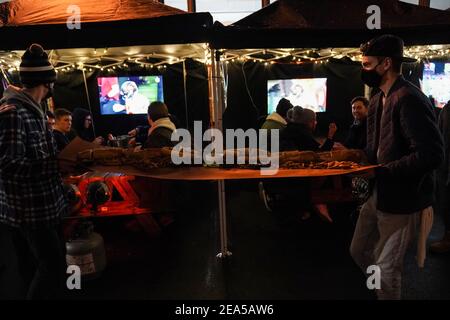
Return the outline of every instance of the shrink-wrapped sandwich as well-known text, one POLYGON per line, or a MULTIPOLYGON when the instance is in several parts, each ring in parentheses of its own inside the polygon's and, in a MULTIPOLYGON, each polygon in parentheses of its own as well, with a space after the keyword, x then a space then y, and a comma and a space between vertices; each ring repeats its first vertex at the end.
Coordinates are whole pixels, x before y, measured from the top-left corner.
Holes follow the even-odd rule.
POLYGON ((124 160, 124 153, 123 149, 119 148, 99 148, 97 149, 92 149, 83 151, 78 154, 78 160, 85 163, 88 162, 93 162, 97 164, 104 165, 121 165, 124 160))
POLYGON ((318 160, 318 157, 316 153, 311 151, 288 151, 286 152, 280 152, 279 155, 279 161, 280 165, 287 162, 291 162, 306 163, 316 161, 318 160))

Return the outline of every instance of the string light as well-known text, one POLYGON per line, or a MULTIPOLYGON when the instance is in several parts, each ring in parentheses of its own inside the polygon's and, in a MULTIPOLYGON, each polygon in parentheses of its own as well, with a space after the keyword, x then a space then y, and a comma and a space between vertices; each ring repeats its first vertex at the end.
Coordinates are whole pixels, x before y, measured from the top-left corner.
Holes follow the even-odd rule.
MULTIPOLYGON (((345 48, 340 49, 328 48, 320 49, 293 49, 288 52, 287 49, 278 49, 284 51, 279 51, 268 49, 253 52, 249 51, 241 52, 237 54, 232 51, 224 51, 220 62, 230 63, 250 61, 254 63, 260 63, 266 66, 279 63, 284 63, 299 64, 304 63, 325 64, 335 61, 332 59, 339 59, 344 57, 353 61, 361 61, 362 56, 356 48, 345 48), (258 56, 265 52, 266 57, 258 56)), ((89 64, 85 65, 81 62, 73 62, 69 64, 59 61, 63 66, 57 67, 59 72, 82 70, 88 70, 91 72, 97 70, 110 72, 117 69, 128 68, 134 63, 142 68, 167 68, 167 66, 184 60, 174 56, 162 56, 159 60, 159 67, 149 63, 149 59, 158 58, 157 54, 154 53, 143 56, 137 55, 131 55, 123 57, 120 61, 115 62, 111 65, 104 67, 100 63, 94 66, 89 64)), ((443 46, 417 46, 405 48, 405 52, 406 56, 413 57, 419 62, 435 59, 441 59, 448 58, 450 54, 450 45, 443 46)), ((14 61, 15 53, 6 53, 12 60, 8 59, 3 56, 0 62, 6 70, 13 70, 20 65, 20 61, 14 61)), ((204 59, 198 60, 203 63, 210 64, 209 51, 204 59)), ((102 51, 107 54, 108 48, 98 50, 94 48, 92 52, 96 55, 102 51)), ((88 57, 79 57, 80 60, 85 61, 88 57)))

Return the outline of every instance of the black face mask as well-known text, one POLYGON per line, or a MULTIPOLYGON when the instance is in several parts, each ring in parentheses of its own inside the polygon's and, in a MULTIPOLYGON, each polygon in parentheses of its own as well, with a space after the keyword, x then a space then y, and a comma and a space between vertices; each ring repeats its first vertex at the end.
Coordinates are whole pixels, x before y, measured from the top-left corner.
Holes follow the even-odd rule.
POLYGON ((382 79, 385 73, 381 75, 376 72, 376 67, 381 64, 383 61, 382 59, 373 69, 367 70, 363 68, 362 67, 361 74, 361 79, 364 83, 370 87, 374 88, 375 87, 379 87, 381 84, 382 79))

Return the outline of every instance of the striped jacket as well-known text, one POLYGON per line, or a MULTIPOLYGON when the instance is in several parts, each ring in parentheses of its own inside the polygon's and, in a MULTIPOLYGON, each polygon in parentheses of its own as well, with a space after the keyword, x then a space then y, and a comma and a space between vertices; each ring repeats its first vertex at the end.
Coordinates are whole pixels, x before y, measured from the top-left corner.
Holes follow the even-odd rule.
POLYGON ((24 226, 34 228, 43 225, 54 225, 59 223, 61 215, 67 210, 63 189, 62 180, 58 170, 56 155, 56 145, 52 134, 47 125, 42 109, 31 97, 14 87, 8 87, 5 92, 0 104, 6 103, 15 106, 15 110, 8 111, 0 115, 0 223, 18 227, 24 226))

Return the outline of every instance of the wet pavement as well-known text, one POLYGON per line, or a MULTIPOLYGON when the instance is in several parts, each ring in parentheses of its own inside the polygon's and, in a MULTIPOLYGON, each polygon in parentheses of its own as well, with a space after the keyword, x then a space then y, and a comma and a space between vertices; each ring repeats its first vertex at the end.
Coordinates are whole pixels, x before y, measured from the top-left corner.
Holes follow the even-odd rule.
MULTIPOLYGON (((133 216, 102 218, 94 219, 95 230, 104 237, 108 265, 100 277, 82 282, 82 289, 70 291, 67 298, 75 300, 106 299, 193 300, 288 300, 335 299, 375 300, 374 292, 367 289, 364 276, 352 261, 348 251, 355 222, 354 205, 342 205, 329 206, 335 223, 327 224, 314 215, 304 222, 294 212, 282 211, 268 212, 259 197, 256 181, 243 182, 227 182, 227 204, 230 258, 222 259, 215 258, 219 251, 219 229, 216 209, 217 199, 217 184, 212 182, 184 183, 173 200, 176 210, 173 223, 163 226, 159 234, 147 234, 133 216)), ((450 254, 440 255, 429 253, 423 271, 418 268, 415 259, 415 246, 407 252, 403 282, 403 299, 450 299, 450 254)), ((441 219, 437 214, 429 242, 438 239, 444 232, 441 219)), ((14 297, 16 293, 0 291, 1 299, 14 297)), ((13 284, 14 276, 7 278, 13 284)))
MULTIPOLYGON (((268 212, 259 198, 256 182, 227 182, 227 205, 230 249, 232 256, 222 260, 215 257, 219 250, 217 214, 214 210, 216 201, 216 184, 211 182, 187 183, 177 199, 178 209, 175 215, 175 222, 164 228, 160 236, 151 237, 133 223, 131 217, 100 219, 95 221, 96 229, 105 239, 108 261, 108 266, 100 278, 84 282, 81 290, 71 292, 68 298, 75 299, 194 299, 272 299, 276 300, 319 299, 353 299, 374 300, 374 294, 366 288, 365 279, 350 257, 348 250, 354 226, 354 218, 350 213, 354 207, 349 204, 331 207, 334 223, 328 224, 313 216, 305 221, 299 220, 297 215, 284 212, 268 212)), ((411 247, 407 255, 403 284, 403 299, 450 299, 450 255, 429 255, 424 270, 419 270, 415 262, 415 248, 411 247)), ((438 216, 430 240, 438 239, 444 231, 438 216)))

